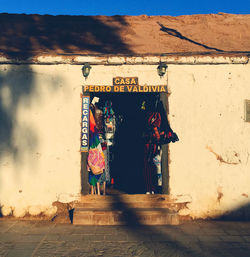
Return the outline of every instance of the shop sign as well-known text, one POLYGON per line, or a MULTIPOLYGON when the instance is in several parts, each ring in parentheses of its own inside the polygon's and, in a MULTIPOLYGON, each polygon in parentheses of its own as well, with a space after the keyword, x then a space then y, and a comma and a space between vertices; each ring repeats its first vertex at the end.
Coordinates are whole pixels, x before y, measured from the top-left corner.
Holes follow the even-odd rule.
POLYGON ((131 85, 133 86, 138 85, 138 77, 115 77, 117 78, 113 78, 113 85, 116 86, 126 86, 131 85))
MULTIPOLYGON (((128 93, 167 93, 167 86, 165 85, 158 85, 154 86, 146 85, 141 86, 137 85, 124 85, 120 84, 120 85, 107 86, 97 85, 84 85, 83 88, 83 92, 100 92, 107 93, 112 92, 123 93, 121 92, 128 93)), ((123 83, 123 81, 120 81, 120 83, 123 83)))
POLYGON ((90 97, 88 96, 82 96, 82 111, 81 128, 81 146, 80 151, 83 152, 88 152, 89 138, 89 115, 90 97))

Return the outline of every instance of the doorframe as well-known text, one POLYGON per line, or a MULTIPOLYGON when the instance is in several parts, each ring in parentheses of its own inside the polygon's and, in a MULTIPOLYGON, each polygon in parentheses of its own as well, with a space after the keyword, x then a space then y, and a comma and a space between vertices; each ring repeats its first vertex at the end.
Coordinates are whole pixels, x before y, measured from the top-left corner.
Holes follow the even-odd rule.
MULTIPOLYGON (((168 159, 169 155, 169 146, 168 144, 164 144, 163 146, 162 144, 162 152, 161 163, 162 181, 162 194, 169 194, 169 163, 168 159)), ((166 119, 168 119, 168 93, 160 93, 160 99, 162 102, 165 114, 166 114, 166 119)))
MULTIPOLYGON (((161 162, 162 182, 162 194, 169 194, 169 163, 168 159, 169 155, 169 148, 168 144, 164 144, 166 145, 162 145, 162 155, 161 162)), ((89 193, 88 177, 87 164, 87 152, 81 152, 81 166, 80 170, 81 176, 81 194, 84 195, 88 195, 89 193)), ((160 101, 161 99, 166 115, 167 120, 168 118, 168 93, 160 93, 160 101)), ((90 98, 90 93, 81 91, 83 96, 89 96, 90 98)))

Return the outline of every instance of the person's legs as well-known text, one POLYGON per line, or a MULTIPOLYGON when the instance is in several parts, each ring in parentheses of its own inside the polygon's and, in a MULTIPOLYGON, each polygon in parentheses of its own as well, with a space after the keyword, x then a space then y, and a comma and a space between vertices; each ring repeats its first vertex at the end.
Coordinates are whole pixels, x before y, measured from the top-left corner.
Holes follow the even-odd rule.
POLYGON ((106 195, 106 182, 103 182, 103 195, 106 195))
POLYGON ((97 194, 100 195, 100 184, 101 183, 97 182, 97 194))

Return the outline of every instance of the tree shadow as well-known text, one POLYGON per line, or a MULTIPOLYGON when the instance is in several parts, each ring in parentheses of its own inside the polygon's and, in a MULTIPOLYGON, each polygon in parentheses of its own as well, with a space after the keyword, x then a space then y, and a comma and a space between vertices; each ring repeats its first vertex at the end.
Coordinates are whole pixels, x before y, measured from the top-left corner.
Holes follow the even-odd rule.
MULTIPOLYGON (((202 249, 199 240, 196 240, 188 234, 179 228, 179 226, 165 225, 154 226, 148 225, 143 225, 140 220, 136 213, 123 201, 119 194, 114 194, 116 195, 112 195, 114 202, 113 209, 123 210, 122 215, 122 219, 124 223, 124 228, 135 240, 139 242, 143 242, 143 246, 148 251, 155 254, 151 256, 181 256, 185 257, 216 256, 221 256, 221 253, 216 254, 209 249, 205 252, 202 249)), ((162 210, 164 214, 167 211, 162 210)))
POLYGON ((120 54, 131 54, 132 52, 121 37, 120 30, 127 26, 125 19, 121 16, 103 17, 105 16, 67 16, 61 15, 57 16, 47 15, 29 15, 1 14, 0 17, 1 30, 0 41, 0 50, 9 57, 14 58, 28 58, 42 53, 57 54, 68 54, 72 53, 76 54, 78 52, 82 54, 109 54, 113 53, 120 54))
POLYGON ((217 48, 211 47, 210 47, 204 44, 202 44, 198 42, 184 36, 179 32, 177 30, 170 28, 166 27, 162 24, 159 22, 157 22, 161 28, 159 29, 164 32, 165 32, 169 35, 180 39, 183 40, 185 40, 189 42, 202 47, 206 49, 218 51, 216 52, 223 52, 225 51, 217 48))
MULTIPOLYGON (((35 100, 39 106, 40 101, 49 101, 39 94, 37 78, 38 74, 32 70, 33 65, 16 65, 15 60, 28 60, 41 54, 49 54, 53 55, 64 54, 85 54, 109 54, 113 53, 122 54, 128 54, 132 53, 128 46, 124 43, 119 31, 128 24, 122 16, 105 17, 69 16, 33 15, 0 14, 1 33, 0 34, 0 54, 12 59, 13 64, 0 64, 0 153, 1 171, 0 175, 7 179, 3 172, 8 169, 8 165, 15 165, 16 179, 20 176, 21 165, 29 163, 30 171, 35 177, 37 161, 34 156, 39 145, 39 138, 36 129, 32 127, 28 119, 24 122, 20 122, 20 106, 30 109, 35 100), (17 134, 20 140, 18 144, 15 138, 17 134)), ((63 84, 61 77, 54 76, 53 81, 46 81, 46 86, 52 95, 59 91, 59 83, 63 84)), ((0 187, 1 194, 4 187, 0 187)), ((62 87, 65 91, 66 86, 62 87)))
MULTIPOLYGON (((6 66, 0 72, 0 90, 1 94, 0 109, 0 124, 1 122, 0 131, 0 156, 5 152, 13 154, 16 160, 19 158, 19 147, 15 144, 15 140, 13 138, 13 132, 17 125, 17 121, 16 121, 18 109, 19 102, 23 100, 25 101, 25 105, 29 105, 33 89, 34 78, 29 66, 25 65, 23 66, 14 66, 16 67, 6 66), (20 81, 25 81, 25 83, 20 83, 20 81)), ((30 128, 23 124, 23 128, 20 129, 19 133, 21 133, 23 138, 23 144, 28 148, 33 149, 37 142, 36 137, 32 130, 30 128)))
POLYGON ((236 208, 232 210, 226 212, 220 216, 216 218, 215 219, 215 220, 228 221, 250 221, 250 204, 246 204, 238 208, 236 208))
MULTIPOLYGON (((31 65, 0 65, 0 147, 0 153, 1 171, 8 167, 12 167, 16 170, 15 178, 17 179, 21 176, 20 171, 23 165, 29 166, 33 176, 36 172, 37 162, 37 147, 39 146, 39 142, 37 132, 33 125, 31 117, 28 118, 26 115, 35 113, 29 110, 36 104, 38 106, 44 104, 45 99, 43 97, 39 92, 41 88, 37 82, 37 74, 31 65)), ((47 81, 48 91, 53 95, 58 89, 62 79, 57 76, 54 76, 54 81, 47 81)))

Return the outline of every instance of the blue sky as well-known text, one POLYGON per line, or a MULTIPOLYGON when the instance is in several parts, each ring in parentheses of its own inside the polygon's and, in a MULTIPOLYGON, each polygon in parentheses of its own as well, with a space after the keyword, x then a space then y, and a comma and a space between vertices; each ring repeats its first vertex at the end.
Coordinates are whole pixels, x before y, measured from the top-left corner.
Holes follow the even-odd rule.
POLYGON ((78 15, 138 15, 142 14, 153 15, 168 15, 175 16, 189 14, 202 14, 222 12, 240 14, 250 14, 250 0, 239 0, 235 1, 229 0, 186 0, 144 0, 146 1, 138 0, 122 0, 124 1, 114 0, 44 0, 40 1, 36 0, 0 0, 0 13, 8 12, 6 13, 46 14, 59 15, 57 14, 78 15))

